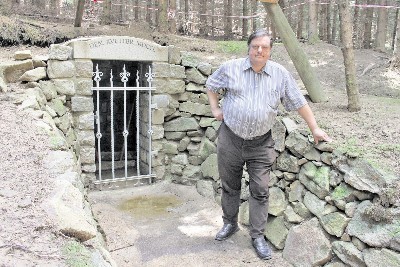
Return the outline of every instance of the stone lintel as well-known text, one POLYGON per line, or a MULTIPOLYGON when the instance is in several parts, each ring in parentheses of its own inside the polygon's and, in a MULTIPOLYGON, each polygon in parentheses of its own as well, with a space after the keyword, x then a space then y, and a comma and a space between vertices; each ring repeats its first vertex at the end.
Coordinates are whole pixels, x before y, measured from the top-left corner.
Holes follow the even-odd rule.
POLYGON ((143 61, 147 62, 160 61, 168 62, 168 47, 164 47, 150 41, 126 36, 102 36, 104 37, 84 38, 80 38, 71 41, 67 44, 73 47, 73 58, 76 59, 85 58, 103 60, 114 60, 137 61, 143 61))

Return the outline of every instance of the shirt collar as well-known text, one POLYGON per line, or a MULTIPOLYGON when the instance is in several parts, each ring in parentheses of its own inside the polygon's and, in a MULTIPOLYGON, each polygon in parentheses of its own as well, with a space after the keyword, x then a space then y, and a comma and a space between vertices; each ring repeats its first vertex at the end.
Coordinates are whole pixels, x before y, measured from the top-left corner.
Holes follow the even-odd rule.
MULTIPOLYGON (((243 65, 243 71, 250 69, 251 69, 250 57, 246 57, 243 65)), ((266 73, 266 74, 270 76, 271 71, 270 70, 270 66, 267 60, 267 64, 263 67, 262 71, 266 73)))

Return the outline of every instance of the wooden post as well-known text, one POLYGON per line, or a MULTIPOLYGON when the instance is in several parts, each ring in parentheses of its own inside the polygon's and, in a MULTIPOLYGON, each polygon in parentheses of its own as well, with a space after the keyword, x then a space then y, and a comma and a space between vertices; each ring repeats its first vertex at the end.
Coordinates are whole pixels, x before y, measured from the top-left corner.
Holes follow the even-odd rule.
POLYGON ((274 24, 284 44, 286 49, 296 68, 296 69, 304 84, 312 102, 322 102, 326 101, 326 97, 323 91, 320 83, 316 76, 314 71, 311 66, 305 53, 301 48, 299 43, 294 33, 281 9, 279 5, 277 4, 279 0, 258 0, 262 2, 268 13, 271 17, 274 24))

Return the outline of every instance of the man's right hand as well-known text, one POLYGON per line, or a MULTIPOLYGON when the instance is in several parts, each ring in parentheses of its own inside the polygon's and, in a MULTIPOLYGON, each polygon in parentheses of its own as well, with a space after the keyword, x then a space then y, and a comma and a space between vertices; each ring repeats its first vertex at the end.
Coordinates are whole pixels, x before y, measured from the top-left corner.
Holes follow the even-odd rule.
POLYGON ((217 107, 218 108, 212 108, 211 110, 213 115, 218 121, 222 121, 223 119, 223 113, 221 108, 217 107))

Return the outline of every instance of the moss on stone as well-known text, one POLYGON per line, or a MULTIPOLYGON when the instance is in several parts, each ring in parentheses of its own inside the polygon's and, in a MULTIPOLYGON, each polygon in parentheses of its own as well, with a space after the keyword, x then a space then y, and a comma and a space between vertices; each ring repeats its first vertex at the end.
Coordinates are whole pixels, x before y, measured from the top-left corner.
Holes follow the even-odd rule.
POLYGON ((341 184, 335 188, 331 195, 332 199, 337 200, 345 199, 346 198, 351 195, 352 191, 347 185, 342 183, 343 184, 341 184))
POLYGON ((312 179, 318 186, 327 190, 329 190, 329 174, 330 170, 329 167, 323 166, 321 167, 316 167, 313 178, 312 179))
POLYGON ((91 254, 89 250, 84 246, 78 242, 74 241, 71 241, 64 245, 64 246, 62 250, 63 255, 64 255, 66 260, 67 266, 72 267, 80 267, 93 266, 93 264, 91 260, 91 254))

